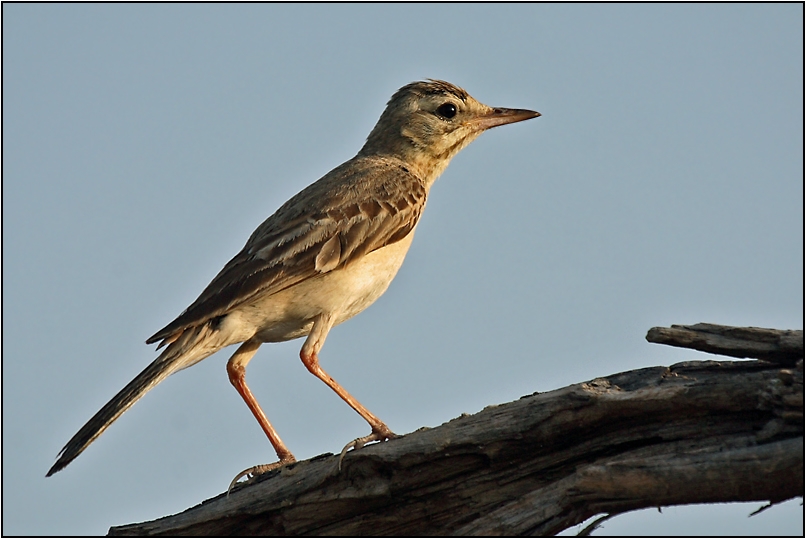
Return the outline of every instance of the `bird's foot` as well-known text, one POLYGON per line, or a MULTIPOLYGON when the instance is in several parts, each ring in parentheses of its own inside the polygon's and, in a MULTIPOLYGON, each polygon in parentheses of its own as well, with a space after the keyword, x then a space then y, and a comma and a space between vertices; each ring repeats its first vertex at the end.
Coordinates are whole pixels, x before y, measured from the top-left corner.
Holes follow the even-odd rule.
POLYGON ((370 435, 358 438, 350 442, 342 450, 338 462, 338 470, 340 471, 342 466, 342 462, 346 454, 350 450, 358 450, 368 443, 377 441, 380 442, 392 439, 399 437, 384 425, 383 424, 383 429, 374 429, 370 435))
POLYGON ((258 465, 248 468, 237 474, 230 484, 227 491, 227 497, 239 481, 243 478, 248 478, 243 483, 247 483, 255 477, 270 471, 295 462, 297 460, 292 456, 280 460, 277 462, 269 464, 258 465))

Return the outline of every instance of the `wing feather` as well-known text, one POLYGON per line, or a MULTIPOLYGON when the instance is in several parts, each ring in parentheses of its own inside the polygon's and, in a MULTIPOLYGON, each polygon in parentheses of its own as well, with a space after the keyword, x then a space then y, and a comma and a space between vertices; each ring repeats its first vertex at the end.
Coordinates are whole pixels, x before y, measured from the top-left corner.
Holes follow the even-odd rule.
POLYGON ((408 171, 402 162, 391 158, 366 158, 356 157, 337 168, 293 197, 257 228, 244 247, 219 273, 196 300, 179 317, 148 339, 148 343, 174 340, 182 331, 214 320, 240 305, 261 296, 271 295, 320 274, 338 269, 373 251, 401 240, 414 229, 425 205, 427 190, 423 181, 408 171))

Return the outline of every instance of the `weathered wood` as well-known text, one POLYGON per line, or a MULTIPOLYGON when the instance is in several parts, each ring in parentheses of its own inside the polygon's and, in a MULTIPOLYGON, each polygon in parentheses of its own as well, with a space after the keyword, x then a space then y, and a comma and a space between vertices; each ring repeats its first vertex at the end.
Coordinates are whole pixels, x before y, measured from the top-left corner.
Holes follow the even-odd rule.
POLYGON ((781 330, 751 327, 736 327, 701 323, 693 325, 673 325, 669 328, 657 327, 650 329, 646 337, 649 342, 693 349, 710 353, 739 358, 752 358, 769 361, 791 366, 804 356, 804 334, 802 330, 781 330))
POLYGON ((109 535, 553 535, 594 515, 664 505, 740 501, 781 501, 804 494, 804 440, 803 360, 792 368, 759 361, 697 361, 625 372, 545 393, 535 394, 396 439, 348 453, 339 473, 335 456, 325 455, 271 472, 184 512, 150 522, 112 528, 109 535))

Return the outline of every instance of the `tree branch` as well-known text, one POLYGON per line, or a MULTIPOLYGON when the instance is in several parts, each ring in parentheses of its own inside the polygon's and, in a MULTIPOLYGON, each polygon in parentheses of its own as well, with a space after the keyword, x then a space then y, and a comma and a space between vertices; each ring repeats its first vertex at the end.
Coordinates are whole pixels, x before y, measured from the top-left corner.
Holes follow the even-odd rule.
POLYGON ((780 330, 750 327, 736 327, 701 323, 693 325, 673 325, 669 328, 656 327, 649 330, 646 338, 649 342, 693 349, 700 351, 739 358, 752 358, 769 361, 793 367, 797 361, 804 357, 804 334, 802 330, 780 330))
MULTIPOLYGON (((110 535, 551 535, 601 513, 610 514, 663 505, 744 501, 778 502, 804 494, 803 361, 793 362, 788 351, 780 364, 763 361, 697 361, 625 372, 541 394, 535 394, 396 439, 348 453, 339 473, 336 457, 328 454, 274 471, 179 514, 144 523, 110 528, 110 535)), ((648 337, 674 340, 676 345, 729 349, 734 356, 741 351, 738 342, 748 342, 745 353, 780 357, 769 350, 769 333, 752 341, 759 328, 729 328, 700 324, 651 329, 648 337), (707 334, 693 338, 678 331, 707 334)), ((803 358, 803 335, 801 330, 799 358, 803 358)))

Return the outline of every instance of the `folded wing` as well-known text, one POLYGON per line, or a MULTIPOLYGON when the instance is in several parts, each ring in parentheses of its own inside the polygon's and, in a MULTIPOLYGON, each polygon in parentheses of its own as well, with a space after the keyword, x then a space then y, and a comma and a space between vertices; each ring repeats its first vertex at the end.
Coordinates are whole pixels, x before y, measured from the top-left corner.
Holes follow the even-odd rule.
POLYGON ((427 191, 423 182, 394 159, 368 161, 356 158, 335 169, 296 195, 259 226, 242 249, 219 273, 196 300, 175 320, 148 339, 147 343, 162 341, 159 347, 174 341, 188 328, 198 326, 223 315, 240 305, 260 297, 271 295, 315 276, 342 268, 366 254, 401 240, 413 230, 425 206, 427 191))

